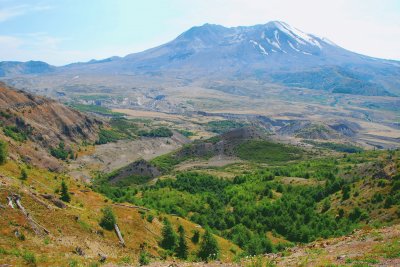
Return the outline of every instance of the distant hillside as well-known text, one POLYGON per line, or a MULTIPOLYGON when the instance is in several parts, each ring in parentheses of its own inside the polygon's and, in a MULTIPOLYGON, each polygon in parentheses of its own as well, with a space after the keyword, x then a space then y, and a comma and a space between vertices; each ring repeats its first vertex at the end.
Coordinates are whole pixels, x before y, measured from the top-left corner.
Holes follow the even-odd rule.
POLYGON ((44 144, 51 145, 57 144, 61 141, 78 143, 84 140, 88 142, 92 142, 97 141, 98 129, 102 122, 98 120, 91 118, 56 101, 17 90, 0 83, 0 104, 1 118, 4 126, 15 125, 20 131, 29 131, 29 138, 34 139, 44 144))
POLYGON ((56 69, 55 67, 41 61, 30 61, 26 62, 10 61, 2 61, 4 62, 0 62, 0 77, 18 76, 22 75, 31 74, 42 74, 52 72, 56 69))
POLYGON ((0 82, 0 137, 6 138, 9 144, 10 150, 14 156, 19 155, 26 161, 32 164, 53 169, 59 169, 61 166, 54 158, 65 159, 74 157, 76 152, 76 147, 84 143, 88 144, 97 141, 100 127, 103 123, 97 119, 89 117, 58 102, 47 98, 38 96, 11 88, 0 82), (49 155, 50 151, 53 158, 49 155))

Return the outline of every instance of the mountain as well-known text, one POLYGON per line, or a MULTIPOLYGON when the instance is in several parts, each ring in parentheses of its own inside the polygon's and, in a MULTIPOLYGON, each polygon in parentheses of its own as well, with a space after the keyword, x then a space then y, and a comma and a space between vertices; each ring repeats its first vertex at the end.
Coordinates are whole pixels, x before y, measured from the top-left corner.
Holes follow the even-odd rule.
POLYGON ((54 71, 56 68, 44 62, 40 61, 30 61, 26 62, 10 61, 2 61, 4 62, 0 62, 0 77, 13 76, 23 75, 30 74, 39 74, 48 73, 54 71))
POLYGON ((95 79, 101 80, 105 75, 114 75, 146 76, 170 79, 183 79, 189 82, 203 81, 208 82, 218 80, 257 80, 264 83, 288 87, 305 88, 337 93, 374 96, 391 96, 400 95, 400 62, 369 57, 349 51, 337 45, 328 39, 305 33, 283 22, 274 21, 260 25, 228 28, 219 25, 207 24, 189 29, 170 42, 142 52, 128 55, 124 57, 111 57, 101 60, 94 60, 84 63, 75 63, 57 68, 42 62, 0 62, 0 77, 24 76, 31 74, 36 74, 44 77, 61 75, 87 75, 95 79))
POLYGON ((400 62, 373 58, 352 52, 340 47, 327 39, 303 32, 283 22, 274 21, 263 25, 227 28, 219 25, 206 24, 198 27, 194 27, 183 33, 169 43, 138 53, 128 55, 122 58, 115 57, 103 60, 71 65, 62 68, 62 72, 121 74, 141 74, 184 78, 192 80, 208 78, 249 79, 255 78, 267 82, 293 87, 325 90, 334 93, 342 93, 366 95, 391 95, 399 93, 398 89, 400 82, 400 62))

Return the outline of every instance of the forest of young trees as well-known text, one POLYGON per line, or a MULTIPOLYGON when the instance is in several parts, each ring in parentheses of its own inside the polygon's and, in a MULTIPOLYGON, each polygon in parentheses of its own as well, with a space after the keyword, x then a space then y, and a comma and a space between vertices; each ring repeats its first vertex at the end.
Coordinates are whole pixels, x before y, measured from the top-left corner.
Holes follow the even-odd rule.
MULTIPOLYGON (((214 233, 222 236, 232 241, 238 245, 249 255, 260 254, 282 249, 294 242, 306 243, 319 238, 325 238, 347 234, 355 228, 369 219, 369 211, 357 205, 352 205, 351 209, 331 209, 331 200, 335 194, 340 196, 341 201, 345 201, 355 196, 357 192, 354 188, 355 183, 360 181, 361 177, 353 172, 351 167, 366 161, 365 156, 361 154, 350 157, 346 156, 341 158, 322 158, 310 160, 305 160, 279 166, 259 167, 252 171, 245 171, 231 179, 224 179, 202 172, 178 172, 171 178, 159 179, 155 184, 123 188, 114 187, 104 183, 94 188, 116 201, 123 202, 125 201, 149 207, 159 211, 184 217, 209 229, 214 233), (315 182, 296 185, 281 182, 280 177, 296 177, 296 179, 311 179, 315 182), (269 232, 290 242, 272 245, 266 234, 269 232)), ((400 178, 396 176, 389 180, 378 180, 384 185, 390 184, 392 194, 386 195, 378 194, 369 202, 378 204, 387 208, 400 204, 400 178)), ((377 157, 371 152, 370 158, 377 157)))

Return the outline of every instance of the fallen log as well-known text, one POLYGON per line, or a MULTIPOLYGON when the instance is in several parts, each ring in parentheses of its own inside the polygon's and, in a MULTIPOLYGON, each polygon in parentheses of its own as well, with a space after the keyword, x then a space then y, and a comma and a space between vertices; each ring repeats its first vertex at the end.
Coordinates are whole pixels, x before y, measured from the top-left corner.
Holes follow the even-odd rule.
POLYGON ((63 209, 67 207, 65 203, 60 200, 56 198, 55 197, 55 196, 48 194, 41 194, 41 196, 47 200, 48 200, 54 204, 57 208, 61 208, 63 209))
POLYGON ((21 211, 26 218, 34 232, 38 235, 41 236, 45 234, 49 234, 50 232, 45 228, 35 221, 22 205, 20 201, 20 199, 21 199, 19 195, 14 194, 13 196, 13 200, 14 200, 17 206, 21 211))
POLYGON ((10 196, 7 197, 8 202, 8 206, 13 209, 14 209, 14 205, 12 199, 12 197, 10 196))
POLYGON ((146 226, 144 226, 147 231, 149 231, 149 232, 157 237, 162 237, 160 235, 154 232, 145 225, 146 226))
POLYGON ((150 209, 143 207, 132 205, 128 205, 117 203, 112 204, 115 206, 119 206, 133 209, 142 209, 140 210, 150 211, 150 209))
POLYGON ((45 202, 39 198, 33 193, 29 191, 28 190, 28 194, 38 203, 50 210, 54 210, 52 206, 49 205, 45 202))
POLYGON ((114 228, 120 242, 120 245, 124 247, 125 247, 125 243, 121 233, 117 224, 114 224, 114 228))

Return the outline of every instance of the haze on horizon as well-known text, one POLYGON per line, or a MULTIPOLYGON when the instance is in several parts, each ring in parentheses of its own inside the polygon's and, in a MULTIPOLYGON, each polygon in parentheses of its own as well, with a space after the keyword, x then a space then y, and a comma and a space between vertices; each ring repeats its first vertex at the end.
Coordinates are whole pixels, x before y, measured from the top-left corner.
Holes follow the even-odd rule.
POLYGON ((159 0, 138 1, 120 0, 89 0, 85 1, 71 0, 62 1, 50 0, 29 1, 25 0, 0 0, 0 61, 14 60, 18 61, 41 60, 56 65, 62 65, 74 62, 106 58, 112 56, 122 56, 160 45, 171 40, 193 26, 209 23, 231 26, 241 26, 263 24, 273 20, 283 21, 303 31, 328 38, 340 46, 355 52, 375 57, 400 60, 400 0, 354 0, 350 1, 342 0, 329 1, 307 0, 300 1, 280 0, 194 0, 190 1, 180 0, 163 1, 159 0))

